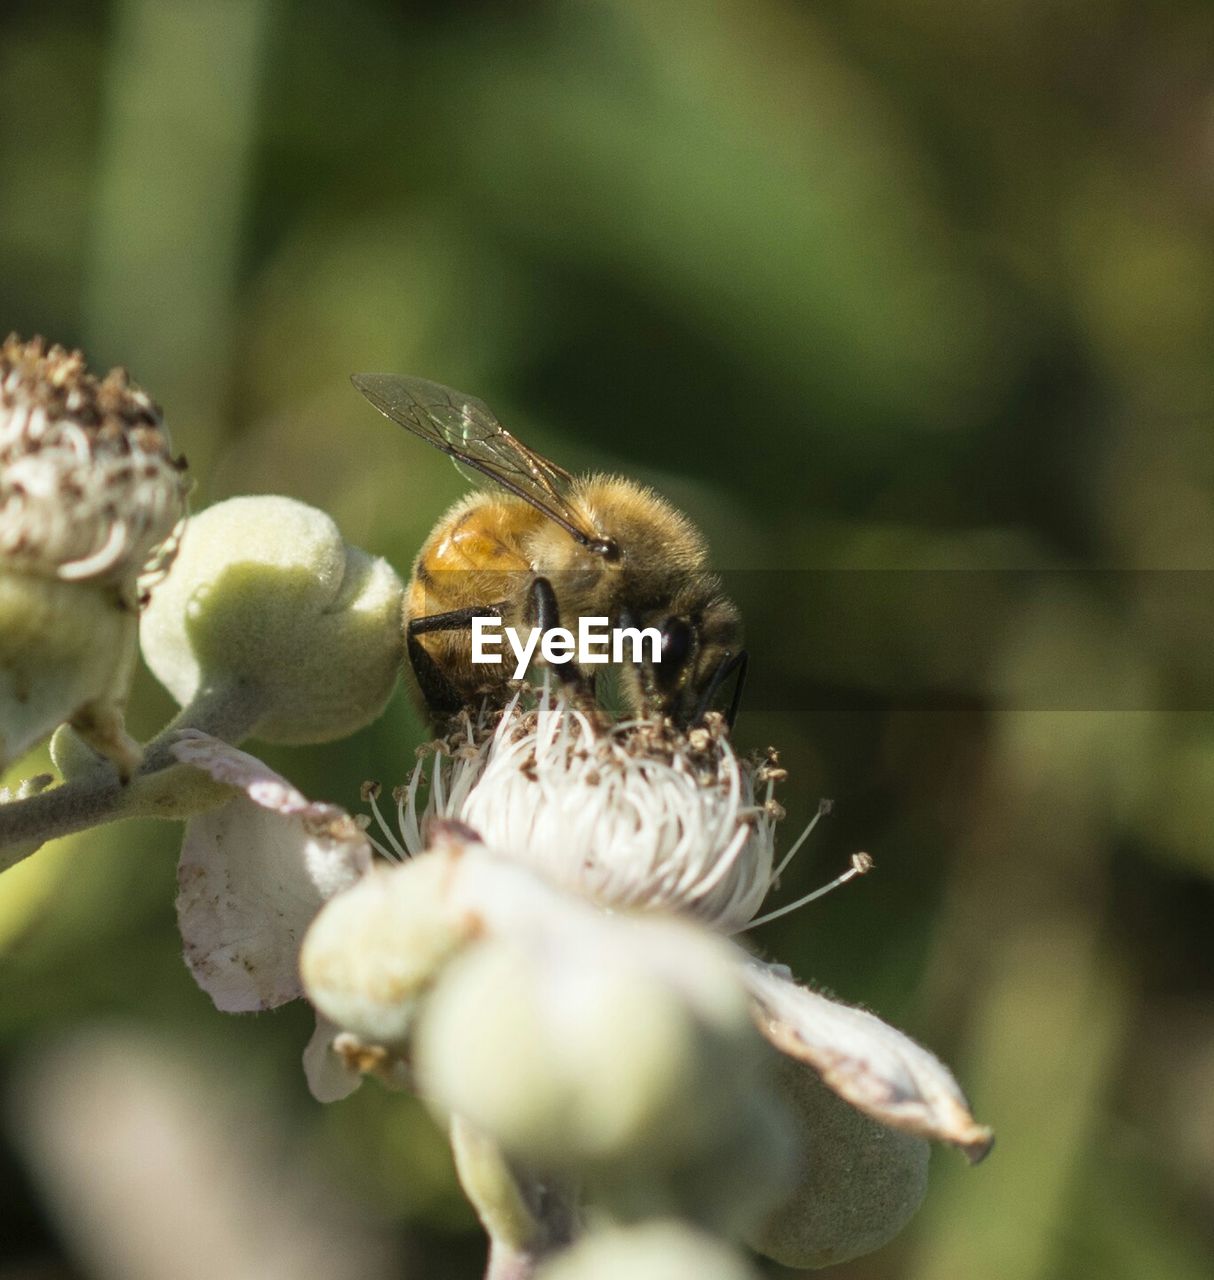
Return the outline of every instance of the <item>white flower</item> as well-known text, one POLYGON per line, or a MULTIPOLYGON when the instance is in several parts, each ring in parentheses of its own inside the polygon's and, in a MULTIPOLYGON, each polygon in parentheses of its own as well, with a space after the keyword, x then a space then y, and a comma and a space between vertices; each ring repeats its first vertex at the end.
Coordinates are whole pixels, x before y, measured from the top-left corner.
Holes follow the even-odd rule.
MULTIPOLYGON (((182 868, 181 925, 191 969, 223 1008, 265 1007, 299 992, 299 944, 310 914, 318 913, 302 945, 303 988, 331 1027, 319 1032, 308 1049, 309 1080, 323 1098, 341 1096, 365 1069, 400 1083, 409 1060, 431 1099, 474 1121, 517 1159, 582 1171, 626 1217, 637 1186, 663 1211, 722 1220, 749 1190, 770 1205, 787 1170, 788 1127, 776 1121, 755 1030, 875 1125, 823 1124, 858 1154, 832 1163, 842 1212, 822 1211, 819 1178, 813 1231, 788 1238, 788 1210, 759 1233, 760 1247, 785 1261, 839 1258, 873 1247, 902 1225, 924 1192, 927 1138, 950 1142, 976 1161, 990 1148, 991 1132, 975 1122, 953 1077, 938 1059, 871 1013, 827 999, 726 939, 754 917, 773 881, 776 762, 738 760, 718 726, 685 734, 649 724, 612 726, 544 692, 530 710, 517 700, 496 720, 470 720, 432 753, 427 803, 421 805, 422 763, 396 794, 396 823, 386 822, 370 789, 386 858, 372 867, 362 828, 330 806, 313 806, 246 755, 197 735, 176 747, 178 755, 241 789, 229 807, 190 822, 182 868), (889 1129, 912 1136, 883 1144, 889 1129)), ((785 1101, 817 1122, 821 1102, 793 1087, 785 1101)))
POLYGON ((66 721, 128 779, 140 761, 140 750, 124 729, 123 712, 136 660, 136 613, 140 598, 170 563, 188 492, 184 459, 173 459, 157 406, 117 368, 101 380, 88 372, 82 354, 11 336, 0 345, 0 767, 18 758, 66 721))
POLYGON ((237 789, 229 803, 188 820, 178 873, 177 911, 188 966, 196 980, 223 1012, 268 1010, 301 995, 297 959, 302 936, 326 898, 354 884, 370 867, 371 850, 358 824, 338 807, 311 802, 255 757, 197 731, 184 731, 173 750, 178 759, 237 789))
POLYGON ((733 933, 751 922, 773 883, 774 830, 782 811, 773 799, 773 785, 783 774, 772 758, 758 765, 737 760, 718 716, 686 735, 656 721, 610 724, 600 715, 543 695, 529 711, 518 695, 492 728, 464 715, 461 729, 436 747, 428 806, 419 817, 417 799, 425 762, 420 760, 407 787, 397 792, 399 840, 385 830, 391 852, 416 855, 425 849, 424 820, 455 819, 471 827, 493 849, 606 908, 675 912, 693 916, 722 932, 733 933))
POLYGON ((74 581, 111 581, 127 587, 145 570, 159 572, 171 556, 171 534, 184 514, 188 488, 184 460, 173 458, 158 406, 118 368, 101 380, 89 373, 81 352, 46 346, 40 338, 24 343, 12 335, 0 345, 0 559, 7 568, 74 581))

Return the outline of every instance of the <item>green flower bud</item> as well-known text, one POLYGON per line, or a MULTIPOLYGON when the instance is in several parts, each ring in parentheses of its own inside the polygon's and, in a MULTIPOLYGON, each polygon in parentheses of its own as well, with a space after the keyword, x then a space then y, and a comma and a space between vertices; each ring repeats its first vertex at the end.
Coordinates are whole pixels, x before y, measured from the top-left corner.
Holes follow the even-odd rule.
POLYGON ((732 1239, 743 1238, 789 1191, 797 1163, 786 1111, 769 1087, 769 1080, 740 1069, 735 1061, 724 1078, 731 1084, 732 1102, 715 1108, 713 1137, 707 1146, 690 1151, 655 1177, 653 1166, 636 1168, 626 1163, 596 1170, 588 1183, 588 1197, 619 1221, 641 1221, 656 1215, 676 1216, 732 1239))
POLYGON ((687 1095, 686 1080, 700 1071, 701 1035, 682 1001, 668 988, 639 981, 636 973, 545 972, 544 959, 522 944, 492 941, 476 948, 445 975, 421 1027, 417 1061, 420 1075, 433 1095, 495 1137, 507 1152, 543 1166, 641 1156, 650 1147, 693 1145, 699 1136, 694 1104, 687 1095))
POLYGON ((470 938, 474 923, 467 915, 452 913, 447 904, 446 882, 451 876, 451 862, 440 854, 430 854, 391 868, 379 867, 325 904, 306 933, 300 956, 300 971, 308 998, 328 1020, 372 1044, 399 1046, 411 1029, 418 995, 428 987, 441 967, 470 938))
POLYGON ((929 1144, 926 1139, 890 1128, 861 1113, 826 1087, 810 1067, 781 1055, 777 1064, 779 1093, 795 1120, 794 1129, 801 1166, 795 1190, 750 1236, 750 1243, 763 1254, 791 1268, 817 1268, 844 1262, 880 1247, 900 1231, 921 1203, 927 1187, 929 1144))
POLYGON ((137 653, 137 625, 135 613, 118 600, 110 588, 93 584, 70 583, 31 575, 0 573, 0 762, 17 759, 65 721, 76 720, 82 737, 129 772, 139 757, 138 746, 124 736, 122 716, 137 653))
POLYGON ((673 1221, 655 1221, 627 1230, 607 1230, 588 1236, 539 1270, 537 1280, 649 1280, 758 1280, 758 1274, 749 1263, 720 1241, 673 1221))
POLYGON ((193 517, 183 536, 175 564, 144 614, 140 633, 145 659, 157 678, 183 706, 210 694, 239 695, 261 708, 254 733, 267 741, 306 744, 344 737, 378 717, 393 689, 401 653, 399 578, 387 563, 346 544, 330 516, 284 496, 231 498, 193 517))
MULTIPOLYGON (((725 1149, 736 1155, 737 1117, 757 1085, 756 1070, 766 1062, 725 949, 691 925, 667 921, 593 917, 550 935, 543 930, 482 942, 451 963, 423 1009, 417 1026, 415 1064, 425 1092, 442 1106, 466 1118, 500 1144, 507 1155, 531 1166, 581 1172, 615 1206, 640 1214, 672 1202, 681 1210, 710 1201, 719 1208, 713 1181, 697 1175, 725 1149)), ((751 1179, 764 1182, 759 1168, 771 1152, 782 1165, 782 1147, 778 1140, 749 1151, 751 1179)))
POLYGON ((101 381, 88 372, 81 354, 9 337, 0 347, 0 763, 19 756, 66 721, 128 776, 139 759, 139 748, 123 731, 123 712, 136 655, 136 613, 141 575, 155 576, 171 558, 172 532, 184 514, 187 485, 183 461, 172 458, 157 406, 117 368, 101 381))

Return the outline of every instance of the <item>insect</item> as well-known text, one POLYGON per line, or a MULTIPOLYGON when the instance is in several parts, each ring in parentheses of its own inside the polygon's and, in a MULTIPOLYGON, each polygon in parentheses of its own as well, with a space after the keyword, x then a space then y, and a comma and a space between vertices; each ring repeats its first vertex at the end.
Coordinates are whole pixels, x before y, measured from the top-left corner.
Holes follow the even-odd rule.
MULTIPOLYGON (((531 625, 544 631, 582 617, 606 617, 612 627, 656 627, 660 634, 659 660, 621 664, 620 691, 632 714, 665 715, 684 726, 700 720, 730 676, 737 674, 728 719, 735 717, 748 657, 741 645, 741 617, 708 565, 706 540, 688 518, 647 487, 618 476, 595 474, 576 477, 518 441, 480 400, 424 379, 384 374, 356 374, 351 381, 381 413, 450 456, 462 472, 494 481, 497 487, 468 494, 443 514, 415 558, 404 605, 405 644, 421 695, 436 720, 475 703, 482 695, 503 696, 509 687, 510 666, 473 664, 471 624, 474 616, 498 616, 504 625, 531 625)), ((585 674, 571 663, 552 667, 560 679, 592 689, 585 674)))

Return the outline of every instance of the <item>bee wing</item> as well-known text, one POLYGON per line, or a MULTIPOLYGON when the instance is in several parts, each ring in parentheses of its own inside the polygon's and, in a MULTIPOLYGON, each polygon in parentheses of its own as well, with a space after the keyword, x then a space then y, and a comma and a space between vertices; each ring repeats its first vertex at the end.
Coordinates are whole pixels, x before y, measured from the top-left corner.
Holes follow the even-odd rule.
POLYGON ((386 417, 416 434, 452 458, 461 472, 469 467, 531 504, 582 544, 600 543, 604 536, 575 511, 568 498, 575 482, 571 474, 521 443, 503 427, 483 401, 421 378, 384 374, 354 374, 350 381, 386 417))

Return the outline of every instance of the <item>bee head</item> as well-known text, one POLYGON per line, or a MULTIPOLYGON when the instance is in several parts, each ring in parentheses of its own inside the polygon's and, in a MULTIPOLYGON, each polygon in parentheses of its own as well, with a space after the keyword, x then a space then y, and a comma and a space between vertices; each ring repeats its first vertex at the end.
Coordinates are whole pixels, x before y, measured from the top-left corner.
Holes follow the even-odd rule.
POLYGON ((741 644, 741 622, 736 607, 724 597, 717 597, 697 616, 669 615, 661 625, 661 651, 659 661, 653 666, 652 677, 656 700, 662 712, 684 728, 697 723, 714 704, 720 691, 733 676, 735 681, 727 715, 730 725, 735 718, 745 675, 747 656, 741 644))

